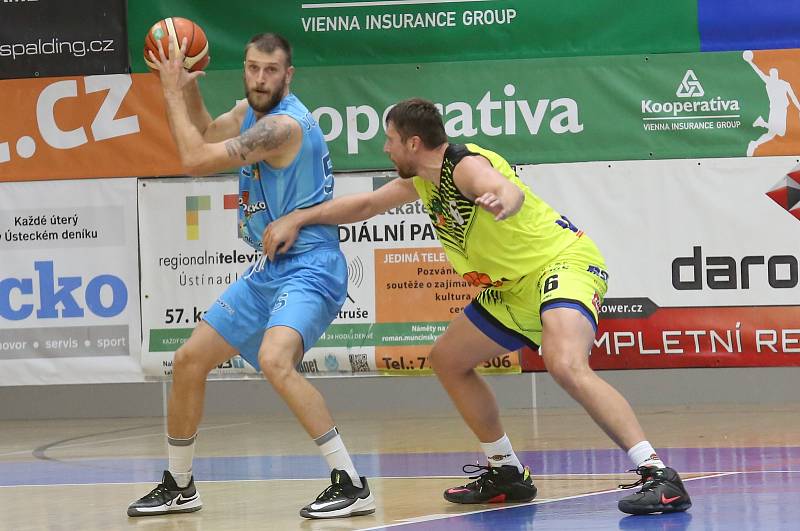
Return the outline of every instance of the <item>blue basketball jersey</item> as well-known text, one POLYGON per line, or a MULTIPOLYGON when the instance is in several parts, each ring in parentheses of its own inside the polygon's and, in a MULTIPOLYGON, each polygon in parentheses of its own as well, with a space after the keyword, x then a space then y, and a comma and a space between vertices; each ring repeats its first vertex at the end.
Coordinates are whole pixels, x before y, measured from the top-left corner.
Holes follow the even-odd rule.
MULTIPOLYGON (((239 236, 256 250, 262 250, 262 235, 268 224, 298 208, 307 208, 332 198, 334 185, 332 161, 321 130, 311 113, 295 95, 289 93, 268 114, 290 116, 299 123, 303 135, 301 148, 293 161, 285 168, 274 168, 264 161, 241 167, 239 179, 239 236)), ((334 225, 310 225, 302 228, 295 243, 287 254, 297 254, 316 247, 338 247, 338 228, 334 225)), ((256 115, 249 107, 241 129, 242 134, 256 123, 256 115)))

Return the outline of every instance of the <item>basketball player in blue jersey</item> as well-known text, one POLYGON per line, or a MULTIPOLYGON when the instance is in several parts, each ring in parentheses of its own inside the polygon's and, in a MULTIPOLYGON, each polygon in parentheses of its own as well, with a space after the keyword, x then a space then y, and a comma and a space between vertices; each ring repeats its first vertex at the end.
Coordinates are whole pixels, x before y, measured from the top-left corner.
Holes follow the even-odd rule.
MULTIPOLYGON (((198 511, 203 506, 191 475, 195 440, 203 409, 205 382, 209 371, 238 353, 261 370, 320 448, 331 469, 331 485, 299 512, 305 518, 327 518, 371 514, 376 508, 365 477, 359 477, 321 394, 295 369, 305 351, 312 347, 336 316, 346 297, 347 281, 346 262, 339 248, 337 226, 319 224, 304 228, 290 252, 271 262, 264 255, 217 299, 185 344, 176 351, 168 407, 167 434, 169 465, 159 485, 127 508, 129 517, 198 511)), ((159 47, 159 58, 151 54, 151 60, 158 65, 169 122, 185 170, 191 175, 208 175, 240 165, 239 235, 258 251, 262 248, 262 234, 269 223, 294 210, 331 200, 333 189, 332 163, 322 132, 309 111, 288 88, 294 72, 289 42, 277 34, 258 34, 245 46, 244 81, 247 98, 213 121, 205 107, 196 82, 202 72, 189 73, 181 66, 187 42, 179 49, 171 42, 168 55, 159 47)))

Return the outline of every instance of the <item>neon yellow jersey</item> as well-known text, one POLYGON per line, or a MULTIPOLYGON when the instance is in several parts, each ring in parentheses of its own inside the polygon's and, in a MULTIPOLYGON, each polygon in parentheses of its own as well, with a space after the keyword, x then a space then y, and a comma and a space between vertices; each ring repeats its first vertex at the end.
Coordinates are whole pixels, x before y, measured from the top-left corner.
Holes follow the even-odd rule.
POLYGON ((470 284, 505 291, 512 288, 520 278, 535 272, 554 260, 565 248, 583 236, 582 232, 531 191, 517 176, 506 160, 496 153, 472 144, 450 144, 445 153, 438 187, 419 177, 413 177, 413 183, 429 215, 438 237, 454 269, 470 284), (453 173, 456 166, 465 156, 484 156, 496 170, 522 190, 525 195, 523 206, 515 215, 498 222, 491 213, 477 206, 458 190, 453 180, 453 173))

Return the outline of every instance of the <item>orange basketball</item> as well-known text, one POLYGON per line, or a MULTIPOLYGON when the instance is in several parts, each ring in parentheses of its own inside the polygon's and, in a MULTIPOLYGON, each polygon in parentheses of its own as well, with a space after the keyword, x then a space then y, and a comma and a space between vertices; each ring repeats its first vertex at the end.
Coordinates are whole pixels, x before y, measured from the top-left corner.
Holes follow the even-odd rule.
POLYGON ((144 48, 144 59, 146 64, 151 71, 158 71, 158 65, 153 63, 149 56, 148 51, 152 51, 157 59, 159 55, 157 43, 161 42, 165 55, 169 55, 169 43, 171 39, 177 49, 181 46, 183 38, 187 38, 187 48, 183 66, 190 71, 196 71, 204 69, 208 64, 210 60, 208 40, 202 28, 191 20, 179 17, 171 17, 159 21, 152 26, 145 37, 144 48))

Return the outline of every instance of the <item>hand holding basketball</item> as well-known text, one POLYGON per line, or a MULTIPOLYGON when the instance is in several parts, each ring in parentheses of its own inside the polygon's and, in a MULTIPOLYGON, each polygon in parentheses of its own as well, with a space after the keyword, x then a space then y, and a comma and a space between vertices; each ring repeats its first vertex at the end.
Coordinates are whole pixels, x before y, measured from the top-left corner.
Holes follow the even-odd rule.
POLYGON ((151 71, 156 71, 160 69, 160 59, 169 59, 171 47, 177 52, 181 48, 183 58, 182 65, 186 70, 193 72, 203 70, 210 61, 208 40, 202 28, 191 20, 179 17, 170 17, 159 21, 152 26, 145 37, 144 48, 144 59, 146 64, 151 71), (164 58, 161 57, 160 48, 163 52, 164 58), (185 48, 182 47, 185 40, 185 48))

